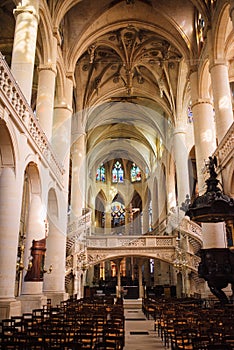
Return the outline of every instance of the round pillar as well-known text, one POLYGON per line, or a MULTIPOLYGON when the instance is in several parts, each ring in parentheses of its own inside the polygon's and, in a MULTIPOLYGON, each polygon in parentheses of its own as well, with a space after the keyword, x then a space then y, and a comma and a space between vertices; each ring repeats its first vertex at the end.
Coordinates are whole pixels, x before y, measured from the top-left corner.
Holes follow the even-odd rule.
POLYGON ((53 115, 54 99, 56 72, 55 68, 51 65, 45 65, 39 67, 38 74, 38 87, 37 98, 36 115, 42 128, 45 133, 48 140, 50 141, 52 136, 53 115))
POLYGON ((12 55, 12 59, 11 68, 13 74, 30 106, 31 103, 31 98, 33 78, 36 46, 37 32, 39 17, 38 13, 39 9, 39 2, 34 0, 28 0, 26 6, 21 5, 22 1, 17 7, 14 11, 14 13, 16 20, 14 39, 12 55))
POLYGON ((189 184, 188 167, 188 154, 186 146, 186 137, 185 130, 181 127, 177 127, 174 132, 174 158, 176 166, 177 181, 178 197, 178 206, 180 207, 183 201, 184 202, 185 201, 187 193, 188 194, 190 194, 189 184))
POLYGON ((229 82, 228 71, 228 66, 224 63, 215 63, 210 66, 210 70, 212 86, 214 101, 215 112, 216 128, 218 143, 220 143, 223 138, 232 124, 233 122, 233 118, 232 101, 229 82))
POLYGON ((22 195, 19 191, 20 186, 17 186, 14 170, 13 168, 2 168, 0 179, 0 233, 1 231, 0 240, 0 264, 1 268, 0 281, 0 300, 14 298, 15 280, 16 271, 17 253, 18 245, 19 229, 20 215, 21 201, 20 199, 22 195))
POLYGON ((81 216, 82 212, 85 207, 85 191, 86 165, 85 159, 86 153, 86 138, 85 134, 81 134, 76 136, 76 141, 73 143, 71 152, 72 156, 72 173, 71 196, 71 213, 73 217, 77 218, 81 216))

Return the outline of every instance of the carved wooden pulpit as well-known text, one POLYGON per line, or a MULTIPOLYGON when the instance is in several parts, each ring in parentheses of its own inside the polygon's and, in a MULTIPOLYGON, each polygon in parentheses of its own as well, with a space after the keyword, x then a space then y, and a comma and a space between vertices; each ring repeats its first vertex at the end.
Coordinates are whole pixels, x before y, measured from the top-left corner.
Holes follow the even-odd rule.
POLYGON ((32 265, 30 269, 29 268, 25 276, 24 281, 31 281, 38 282, 43 281, 43 277, 44 273, 43 274, 44 268, 44 264, 46 248, 46 238, 37 241, 35 240, 32 241, 31 253, 32 259, 32 265))

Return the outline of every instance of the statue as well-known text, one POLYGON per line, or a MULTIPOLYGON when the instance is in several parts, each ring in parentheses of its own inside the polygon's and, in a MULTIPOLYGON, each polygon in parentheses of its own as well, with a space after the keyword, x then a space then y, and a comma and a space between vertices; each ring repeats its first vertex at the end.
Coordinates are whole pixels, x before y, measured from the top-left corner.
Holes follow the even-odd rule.
POLYGON ((217 158, 218 157, 214 156, 215 157, 209 156, 209 160, 208 169, 210 170, 208 170, 210 174, 210 178, 216 178, 217 176, 217 172, 216 174, 215 168, 217 168, 217 158))

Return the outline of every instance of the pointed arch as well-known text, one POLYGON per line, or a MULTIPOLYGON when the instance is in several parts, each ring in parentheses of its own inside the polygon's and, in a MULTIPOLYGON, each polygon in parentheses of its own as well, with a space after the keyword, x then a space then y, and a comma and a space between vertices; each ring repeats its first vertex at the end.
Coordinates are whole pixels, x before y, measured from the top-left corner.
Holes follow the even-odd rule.
POLYGON ((99 227, 104 228, 105 226, 105 218, 106 204, 107 200, 103 190, 100 190, 95 199, 95 227, 99 227))

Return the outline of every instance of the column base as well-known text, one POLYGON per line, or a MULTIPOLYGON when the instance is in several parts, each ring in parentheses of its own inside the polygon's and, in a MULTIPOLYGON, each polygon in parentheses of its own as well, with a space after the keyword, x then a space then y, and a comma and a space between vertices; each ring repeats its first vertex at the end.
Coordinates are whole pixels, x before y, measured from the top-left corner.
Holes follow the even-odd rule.
POLYGON ((21 315, 21 302, 17 300, 12 298, 13 299, 0 299, 0 321, 3 319, 7 319, 11 317, 12 316, 17 316, 21 315))
POLYGON ((22 314, 25 313, 30 313, 35 309, 39 309, 43 308, 43 306, 47 304, 47 297, 43 295, 21 295, 21 296, 17 298, 21 303, 21 308, 22 314))
POLYGON ((64 292, 44 292, 44 296, 45 295, 47 299, 51 299, 51 305, 55 307, 55 306, 60 305, 61 302, 66 300, 69 299, 69 294, 64 292))

